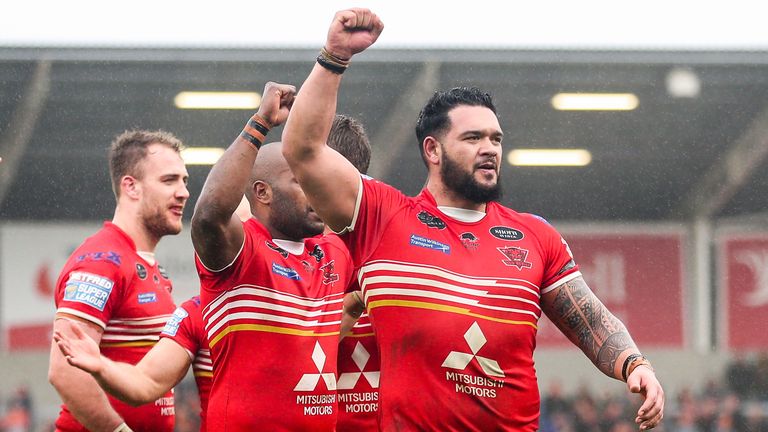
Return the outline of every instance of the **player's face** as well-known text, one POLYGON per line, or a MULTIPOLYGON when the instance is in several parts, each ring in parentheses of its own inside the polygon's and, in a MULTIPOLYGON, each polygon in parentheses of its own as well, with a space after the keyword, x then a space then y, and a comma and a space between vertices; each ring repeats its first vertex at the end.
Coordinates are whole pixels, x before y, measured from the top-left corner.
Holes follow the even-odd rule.
POLYGON ((270 219, 271 225, 290 240, 298 241, 302 239, 314 236, 323 233, 324 223, 311 207, 304 193, 286 163, 285 169, 281 171, 272 187, 272 195, 270 219))
POLYGON ((182 228, 182 217, 184 206, 189 196, 187 186, 188 174, 184 163, 180 155, 172 149, 164 145, 158 144, 153 144, 148 147, 148 153, 146 158, 143 162, 143 176, 140 181, 142 188, 141 210, 140 217, 148 231, 159 238, 165 235, 178 234, 182 228))
POLYGON ((443 149, 440 167, 440 175, 444 184, 460 196, 472 202, 481 203, 497 200, 501 192, 499 179, 502 149, 501 144, 503 134, 495 114, 489 108, 474 106, 459 106, 449 112, 451 127, 440 141, 443 149))

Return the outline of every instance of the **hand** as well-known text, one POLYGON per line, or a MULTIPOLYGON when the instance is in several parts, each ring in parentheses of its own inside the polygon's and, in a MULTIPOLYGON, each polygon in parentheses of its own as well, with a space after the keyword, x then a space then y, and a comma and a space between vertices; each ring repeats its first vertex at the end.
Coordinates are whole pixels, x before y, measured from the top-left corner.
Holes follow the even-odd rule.
POLYGON ((78 323, 64 319, 63 328, 67 333, 57 330, 54 331, 53 337, 58 347, 70 365, 92 374, 101 372, 104 366, 97 343, 83 331, 78 323))
POLYGON ((257 113, 259 115, 273 127, 279 126, 286 121, 296 95, 296 90, 295 86, 286 84, 281 84, 273 82, 267 82, 264 89, 262 100, 257 113))
POLYGON ((383 30, 384 25, 377 15, 367 9, 361 8, 354 8, 348 10, 340 11, 336 13, 329 29, 325 46, 326 50, 333 55, 341 59, 348 60, 354 55, 366 49, 376 41, 383 30))
POLYGON ((643 403, 639 409, 635 421, 639 426, 639 430, 645 430, 652 429, 660 423, 663 417, 664 401, 664 392, 654 372, 648 367, 643 365, 636 367, 627 380, 627 385, 631 393, 639 393, 643 399, 643 403))

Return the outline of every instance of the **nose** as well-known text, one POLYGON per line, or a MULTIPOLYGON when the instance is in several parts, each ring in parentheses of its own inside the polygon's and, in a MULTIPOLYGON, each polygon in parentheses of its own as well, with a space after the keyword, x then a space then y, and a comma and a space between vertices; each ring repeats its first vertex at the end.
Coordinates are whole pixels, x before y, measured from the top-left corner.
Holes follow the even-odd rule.
POLYGON ((187 185, 182 183, 181 187, 177 189, 176 196, 185 200, 185 201, 190 197, 190 193, 187 187, 187 185))
POLYGON ((480 148, 480 154, 484 156, 489 156, 498 157, 501 151, 501 144, 498 142, 486 137, 482 141, 480 148))

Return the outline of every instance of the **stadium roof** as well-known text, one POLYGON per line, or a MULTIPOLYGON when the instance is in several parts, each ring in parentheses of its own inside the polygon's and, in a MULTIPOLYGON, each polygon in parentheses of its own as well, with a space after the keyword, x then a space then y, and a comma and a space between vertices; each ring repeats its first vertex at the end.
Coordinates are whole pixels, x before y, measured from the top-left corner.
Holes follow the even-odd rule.
MULTIPOLYGON (((367 127, 374 149, 371 174, 411 194, 419 192, 426 172, 417 154, 413 125, 419 109, 433 91, 459 85, 475 85, 493 94, 505 134, 505 153, 516 148, 582 148, 591 151, 593 161, 585 167, 503 167, 504 203, 518 210, 538 213, 550 219, 578 221, 654 221, 761 214, 766 208, 762 198, 768 193, 768 51, 544 50, 474 49, 380 49, 370 50, 357 57, 343 79, 338 111, 360 118, 367 127), (637 96, 637 108, 625 111, 557 111, 551 104, 554 95, 561 92, 631 93, 637 96)), ((174 97, 183 90, 261 91, 267 80, 300 85, 314 63, 315 49, 215 48, 0 47, 0 158, 0 220, 88 220, 110 218, 114 207, 106 161, 106 149, 113 136, 131 127, 167 129, 182 138, 188 146, 227 146, 240 130, 251 111, 231 110, 180 110, 173 106, 174 97)), ((189 218, 209 167, 190 166, 192 198, 184 214, 189 218)), ((279 139, 279 130, 269 137, 279 139)))

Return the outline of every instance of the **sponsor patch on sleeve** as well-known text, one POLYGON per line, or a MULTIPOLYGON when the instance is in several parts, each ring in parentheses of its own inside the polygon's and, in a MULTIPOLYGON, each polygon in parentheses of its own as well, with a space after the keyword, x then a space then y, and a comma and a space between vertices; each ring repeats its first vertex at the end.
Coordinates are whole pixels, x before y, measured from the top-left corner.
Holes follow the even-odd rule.
POLYGON ((147 292, 143 293, 139 293, 138 296, 138 303, 140 304, 153 303, 157 302, 157 297, 156 293, 152 292, 147 292))
POLYGON ((114 281, 108 278, 102 276, 84 272, 71 272, 65 286, 64 296, 64 300, 82 303, 92 307, 103 312, 114 286, 114 281))
POLYGON ((181 323, 189 314, 184 308, 178 307, 174 312, 171 317, 166 323, 165 327, 163 328, 162 333, 163 334, 171 336, 176 336, 181 323))

